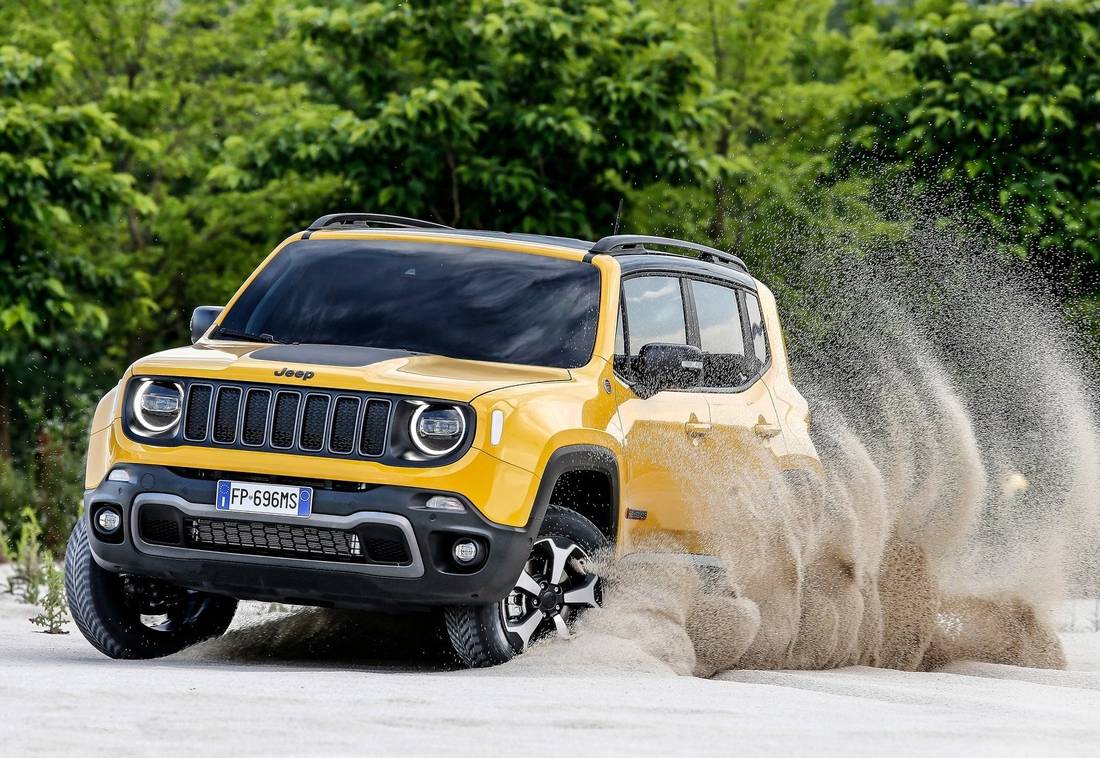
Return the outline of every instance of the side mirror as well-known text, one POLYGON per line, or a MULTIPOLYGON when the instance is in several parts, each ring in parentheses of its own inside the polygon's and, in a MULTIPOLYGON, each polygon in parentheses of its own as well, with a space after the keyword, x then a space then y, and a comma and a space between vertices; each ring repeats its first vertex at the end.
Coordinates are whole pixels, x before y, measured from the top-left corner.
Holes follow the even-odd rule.
POLYGON ((190 321, 191 341, 193 344, 203 337, 210 327, 225 309, 221 306, 200 306, 194 310, 190 321))
POLYGON ((703 377, 703 353, 698 347, 680 344, 651 343, 643 346, 639 354, 634 360, 633 368, 637 381, 634 389, 643 399, 665 390, 686 389, 701 385, 703 377))

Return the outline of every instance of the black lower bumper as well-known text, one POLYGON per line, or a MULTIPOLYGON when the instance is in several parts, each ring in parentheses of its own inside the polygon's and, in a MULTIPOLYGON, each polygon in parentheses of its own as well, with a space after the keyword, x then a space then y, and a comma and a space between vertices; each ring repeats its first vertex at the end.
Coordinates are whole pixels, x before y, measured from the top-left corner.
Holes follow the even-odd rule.
POLYGON ((412 609, 451 604, 478 604, 496 601, 508 594, 528 557, 545 509, 538 506, 524 530, 490 523, 467 501, 465 513, 432 511, 423 507, 430 496, 443 493, 398 486, 343 485, 329 482, 300 482, 314 487, 312 516, 308 519, 219 512, 214 509, 218 478, 248 481, 256 479, 244 473, 214 473, 126 463, 130 482, 106 480, 84 495, 92 551, 98 563, 108 570, 156 577, 194 589, 241 598, 310 605, 371 609, 412 609), (379 524, 404 537, 408 552, 375 562, 366 551, 357 557, 304 554, 293 556, 207 540, 212 525, 223 539, 227 528, 234 534, 249 528, 289 534, 290 528, 305 527, 313 540, 319 529, 354 536, 355 545, 368 542, 370 529, 379 524), (460 567, 450 554, 456 538, 471 538, 482 547, 484 558, 474 569, 460 567), (97 531, 93 519, 103 507, 115 507, 122 515, 122 533, 109 536, 97 531), (149 524, 141 516, 149 509, 177 519, 181 528, 166 538, 163 533, 145 533, 149 524))

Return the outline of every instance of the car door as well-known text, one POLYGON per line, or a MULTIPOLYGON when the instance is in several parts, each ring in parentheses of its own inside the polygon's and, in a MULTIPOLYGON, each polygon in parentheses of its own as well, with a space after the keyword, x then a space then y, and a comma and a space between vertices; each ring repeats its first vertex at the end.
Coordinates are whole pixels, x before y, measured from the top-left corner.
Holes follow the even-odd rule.
POLYGON ((715 453, 714 476, 721 480, 721 486, 710 489, 721 497, 752 496, 756 487, 766 487, 771 480, 785 451, 782 430, 770 390, 763 378, 770 363, 767 337, 757 296, 749 290, 720 282, 691 279, 684 291, 689 295, 689 312, 694 312, 698 326, 699 346, 704 354, 704 390, 710 406, 712 447, 715 453))
POLYGON ((689 344, 690 330, 682 279, 673 275, 643 274, 624 279, 616 341, 615 390, 624 436, 621 487, 620 533, 624 551, 643 549, 657 538, 672 537, 681 544, 690 544, 697 529, 691 505, 698 497, 695 472, 706 453, 711 415, 705 394, 695 391, 663 391, 644 399, 632 392, 632 363, 644 345, 652 343, 689 344))

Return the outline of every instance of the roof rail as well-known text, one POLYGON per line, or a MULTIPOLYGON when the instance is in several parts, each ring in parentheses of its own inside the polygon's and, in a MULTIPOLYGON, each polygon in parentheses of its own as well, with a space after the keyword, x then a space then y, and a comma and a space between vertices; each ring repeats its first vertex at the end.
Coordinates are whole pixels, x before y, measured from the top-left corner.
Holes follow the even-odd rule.
POLYGON ((599 239, 589 251, 594 254, 625 255, 653 253, 661 254, 661 251, 653 251, 645 249, 645 244, 658 245, 699 253, 699 259, 704 261, 732 265, 748 273, 747 265, 737 256, 705 245, 664 237, 641 235, 614 235, 599 239))
POLYGON ((395 215, 373 213, 337 213, 323 216, 314 221, 306 231, 311 232, 318 231, 330 226, 364 224, 372 224, 382 226, 402 228, 418 228, 449 229, 453 227, 434 222, 395 215))

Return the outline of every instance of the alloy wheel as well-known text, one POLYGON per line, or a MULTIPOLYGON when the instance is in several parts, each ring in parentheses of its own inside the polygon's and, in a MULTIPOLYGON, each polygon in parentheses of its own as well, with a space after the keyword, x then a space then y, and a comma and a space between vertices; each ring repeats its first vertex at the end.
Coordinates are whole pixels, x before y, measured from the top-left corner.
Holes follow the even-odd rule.
POLYGON ((515 587, 500 603, 500 612, 509 641, 516 652, 524 652, 532 642, 553 633, 562 638, 572 637, 571 627, 579 612, 586 608, 599 607, 601 596, 599 577, 588 572, 589 557, 583 548, 567 538, 555 536, 539 538, 534 544, 530 557, 519 577, 515 587))

